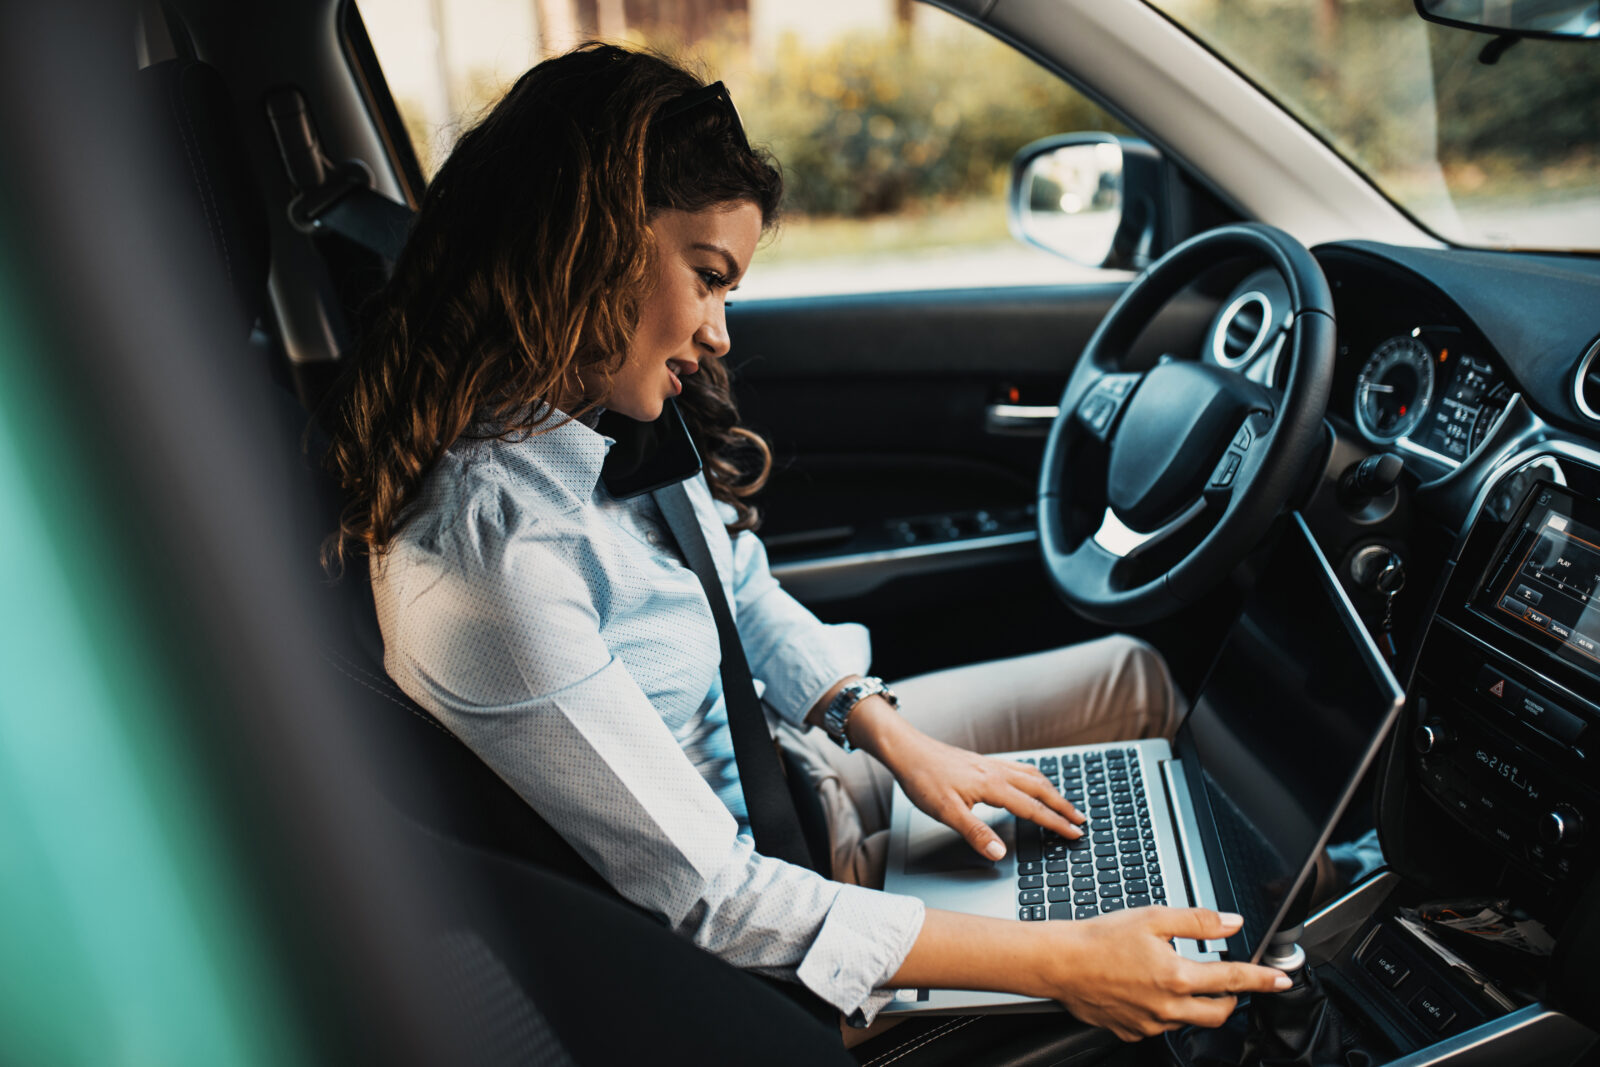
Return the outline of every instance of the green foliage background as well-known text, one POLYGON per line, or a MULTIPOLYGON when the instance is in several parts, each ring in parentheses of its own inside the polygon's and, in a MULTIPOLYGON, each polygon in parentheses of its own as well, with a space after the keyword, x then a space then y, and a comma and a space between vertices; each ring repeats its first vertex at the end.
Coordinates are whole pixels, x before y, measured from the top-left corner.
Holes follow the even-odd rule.
POLYGON ((1020 147, 1048 133, 1122 128, 1103 110, 1025 57, 978 31, 959 26, 956 33, 921 36, 905 31, 876 36, 854 35, 817 51, 787 41, 773 65, 740 87, 737 99, 753 137, 770 147, 785 168, 791 212, 809 215, 862 217, 898 212, 912 202, 998 194, 1005 186, 1010 161, 1020 147))
POLYGON ((1600 158, 1600 42, 1521 40, 1489 65, 1478 58, 1492 36, 1422 22, 1408 0, 1153 0, 1282 102, 1402 201, 1422 196, 1421 187, 1437 162, 1456 200, 1493 196, 1526 197, 1544 189, 1594 189, 1600 158))

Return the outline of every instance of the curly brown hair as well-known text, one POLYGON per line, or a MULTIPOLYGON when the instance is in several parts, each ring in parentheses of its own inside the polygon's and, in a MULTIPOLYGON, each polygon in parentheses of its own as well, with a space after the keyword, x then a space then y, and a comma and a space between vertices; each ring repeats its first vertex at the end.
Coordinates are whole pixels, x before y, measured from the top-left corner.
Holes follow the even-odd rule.
MULTIPOLYGON (((640 304, 652 277, 651 215, 663 209, 694 211, 739 200, 756 203, 766 229, 777 220, 782 178, 768 156, 751 149, 730 107, 697 107, 658 119, 663 106, 702 86, 698 79, 659 56, 593 43, 532 67, 458 144, 429 187, 392 278, 368 311, 369 322, 329 420, 329 463, 347 497, 339 528, 328 540, 324 559, 332 569, 353 553, 383 554, 403 525, 406 510, 435 462, 460 438, 532 434, 560 415, 580 417, 601 405, 632 341, 640 304), (563 413, 547 402, 571 382, 581 382, 584 401, 563 413)), ((740 426, 724 361, 710 360, 686 380, 678 403, 703 458, 711 492, 737 510, 729 531, 753 528, 758 516, 747 498, 765 482, 771 453, 758 435, 740 426)))

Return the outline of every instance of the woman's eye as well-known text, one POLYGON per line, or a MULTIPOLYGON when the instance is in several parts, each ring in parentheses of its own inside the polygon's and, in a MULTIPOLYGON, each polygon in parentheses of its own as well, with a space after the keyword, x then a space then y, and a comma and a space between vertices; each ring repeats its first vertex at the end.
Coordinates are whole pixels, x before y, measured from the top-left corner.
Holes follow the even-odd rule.
POLYGON ((718 290, 727 287, 729 282, 725 276, 713 270, 700 270, 698 273, 704 283, 713 290, 718 290))

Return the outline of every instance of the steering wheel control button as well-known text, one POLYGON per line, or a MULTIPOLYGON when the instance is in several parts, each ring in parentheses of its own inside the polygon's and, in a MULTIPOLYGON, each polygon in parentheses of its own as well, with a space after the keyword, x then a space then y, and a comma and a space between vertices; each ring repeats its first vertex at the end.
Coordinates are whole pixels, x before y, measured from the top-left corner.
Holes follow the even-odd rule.
POLYGON ((1237 449, 1241 452, 1247 451, 1254 440, 1247 422, 1241 425, 1239 430, 1231 443, 1232 447, 1237 449))
POLYGON ((1431 987, 1425 986, 1408 1002, 1408 1007, 1413 1015, 1434 1032, 1443 1032, 1456 1017, 1456 1011, 1448 1005, 1441 995, 1431 987))
POLYGON ((1211 481, 1211 485, 1216 488, 1226 488, 1231 486, 1240 466, 1242 459, 1240 453, 1229 450, 1218 464, 1211 481))
POLYGON ((1099 439, 1104 440, 1108 437, 1123 403, 1136 387, 1140 376, 1133 374, 1114 374, 1103 377, 1094 387, 1079 406, 1079 420, 1099 439))

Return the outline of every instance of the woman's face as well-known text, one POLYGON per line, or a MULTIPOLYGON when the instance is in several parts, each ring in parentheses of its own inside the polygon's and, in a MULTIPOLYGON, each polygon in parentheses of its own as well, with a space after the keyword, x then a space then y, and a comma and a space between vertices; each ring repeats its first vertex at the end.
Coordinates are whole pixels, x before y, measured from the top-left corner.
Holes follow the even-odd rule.
POLYGON ((662 210, 653 217, 651 227, 655 248, 654 286, 641 306, 635 337, 621 369, 614 376, 604 407, 639 421, 654 421, 662 412, 665 400, 682 392, 682 378, 697 371, 703 360, 725 356, 729 346, 724 307, 727 293, 737 285, 747 269, 763 228, 759 209, 753 202, 739 201, 695 211, 662 210))

